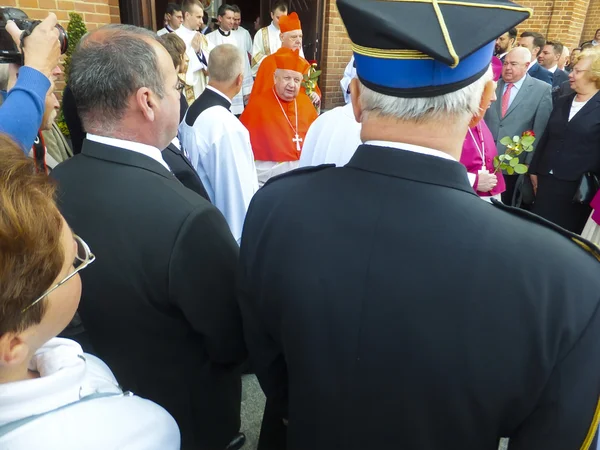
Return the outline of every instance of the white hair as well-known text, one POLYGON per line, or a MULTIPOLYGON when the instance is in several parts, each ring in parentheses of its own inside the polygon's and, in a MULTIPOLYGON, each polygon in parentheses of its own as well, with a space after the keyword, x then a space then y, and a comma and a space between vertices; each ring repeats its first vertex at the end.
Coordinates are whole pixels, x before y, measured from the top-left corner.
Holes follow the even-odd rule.
POLYGON ((528 48, 524 47, 514 47, 508 54, 515 56, 520 57, 522 63, 527 63, 531 62, 532 58, 532 56, 531 52, 528 48))
POLYGON ((438 96, 425 98, 401 98, 378 93, 368 88, 359 82, 359 99, 363 115, 367 117, 373 114, 395 118, 399 120, 417 122, 429 120, 440 121, 452 123, 478 114, 481 99, 485 85, 488 81, 493 79, 493 73, 491 66, 485 74, 469 85, 457 91, 438 96))
POLYGON ((244 63, 243 56, 238 47, 231 44, 222 44, 217 46, 211 51, 208 63, 208 69, 209 79, 223 83, 233 82, 239 75, 244 73, 244 63))

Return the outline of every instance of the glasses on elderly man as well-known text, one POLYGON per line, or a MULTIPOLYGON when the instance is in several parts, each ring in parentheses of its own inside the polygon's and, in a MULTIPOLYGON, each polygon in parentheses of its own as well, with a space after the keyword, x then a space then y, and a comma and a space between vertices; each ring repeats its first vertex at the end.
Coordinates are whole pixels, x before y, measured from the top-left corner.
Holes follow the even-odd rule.
POLYGON ((74 263, 73 262, 74 269, 72 272, 59 282, 48 289, 43 294, 27 307, 20 312, 24 313, 25 312, 43 299, 59 287, 75 276, 79 272, 95 261, 95 255, 91 253, 90 249, 83 239, 76 235, 73 235, 77 246, 77 251, 74 263))

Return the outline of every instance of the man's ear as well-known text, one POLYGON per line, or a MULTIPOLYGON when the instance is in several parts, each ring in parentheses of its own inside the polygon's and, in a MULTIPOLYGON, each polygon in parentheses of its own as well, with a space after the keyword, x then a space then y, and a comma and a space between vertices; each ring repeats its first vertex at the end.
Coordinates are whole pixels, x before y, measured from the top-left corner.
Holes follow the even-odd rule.
POLYGON ((355 78, 351 80, 349 90, 350 88, 350 94, 353 111, 356 121, 360 123, 362 118, 362 107, 360 101, 360 96, 359 79, 355 78))
POLYGON ((20 364, 28 358, 29 354, 29 347, 26 342, 22 339, 20 335, 11 332, 7 332, 0 336, 0 367, 20 364))
POLYGON ((141 87, 136 93, 135 99, 136 107, 146 119, 152 123, 155 119, 155 114, 154 109, 156 105, 154 99, 154 95, 151 90, 145 87, 141 87))
POLYGON ((237 78, 236 81, 236 87, 239 87, 243 85, 244 77, 244 73, 240 73, 237 78))

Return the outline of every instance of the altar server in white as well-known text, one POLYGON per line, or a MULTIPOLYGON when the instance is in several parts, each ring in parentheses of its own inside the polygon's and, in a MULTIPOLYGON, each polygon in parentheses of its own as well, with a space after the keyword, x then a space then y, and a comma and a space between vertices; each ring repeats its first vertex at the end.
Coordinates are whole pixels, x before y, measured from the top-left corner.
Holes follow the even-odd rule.
POLYGON ((361 126, 355 119, 352 102, 344 106, 335 108, 319 116, 310 127, 307 133, 300 158, 299 167, 314 166, 324 164, 334 164, 338 166, 344 166, 351 158, 358 147, 362 143, 360 138, 361 126))
POLYGON ((199 0, 185 0, 182 5, 183 19, 183 23, 175 32, 186 43, 186 54, 189 60, 186 73, 186 84, 193 87, 195 98, 198 98, 205 88, 207 83, 207 69, 209 54, 213 47, 203 34, 197 31, 202 28, 204 12, 199 0))
POLYGON ((232 31, 232 33, 238 42, 238 47, 243 50, 250 61, 252 56, 252 47, 253 45, 252 38, 248 30, 241 26, 241 10, 238 5, 230 5, 235 9, 234 16, 234 25, 232 31))
MULTIPOLYGON (((238 41, 232 31, 234 24, 234 9, 232 5, 224 4, 219 7, 218 14, 219 28, 206 36, 210 44, 214 47, 224 44, 230 44, 238 48, 241 54, 245 53, 244 49, 240 47, 238 41)), ((231 110, 235 115, 239 115, 243 112, 244 107, 248 100, 253 86, 253 78, 251 72, 250 64, 248 58, 243 57, 244 69, 244 77, 241 91, 235 97, 232 102, 231 110)))
POLYGON ((190 107, 179 129, 181 141, 201 179, 212 203, 221 211, 228 223, 232 233, 239 245, 246 212, 253 195, 258 189, 257 175, 248 131, 230 111, 232 100, 241 90, 244 77, 244 58, 238 48, 229 44, 222 44, 212 51, 208 67, 209 83, 205 91, 190 107))
POLYGON ((344 97, 346 104, 350 104, 350 93, 349 89, 351 80, 356 77, 356 71, 354 57, 353 55, 345 69, 343 77, 340 82, 341 87, 344 97))

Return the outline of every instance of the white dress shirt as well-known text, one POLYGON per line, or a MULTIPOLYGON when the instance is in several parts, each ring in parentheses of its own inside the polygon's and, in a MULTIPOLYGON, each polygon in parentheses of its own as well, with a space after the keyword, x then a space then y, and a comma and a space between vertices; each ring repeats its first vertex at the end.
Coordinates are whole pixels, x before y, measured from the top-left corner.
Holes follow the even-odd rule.
MULTIPOLYGON (((510 104, 511 105, 522 86, 525 79, 527 75, 526 75, 518 81, 513 83, 512 90, 511 88, 508 107, 510 108, 510 104)), ((506 91, 508 83, 509 82, 506 82, 503 89, 503 96, 506 91)), ((499 102, 502 99, 498 99, 499 102)))
POLYGON ((555 66, 551 67, 553 68, 547 69, 548 70, 552 73, 554 74, 556 71, 558 67, 556 64, 555 66))
POLYGON ((161 150, 155 147, 136 142, 118 139, 102 136, 95 135, 88 132, 86 138, 91 141, 111 146, 120 148, 142 154, 158 162, 169 171, 171 170, 167 163, 163 159, 161 150))

